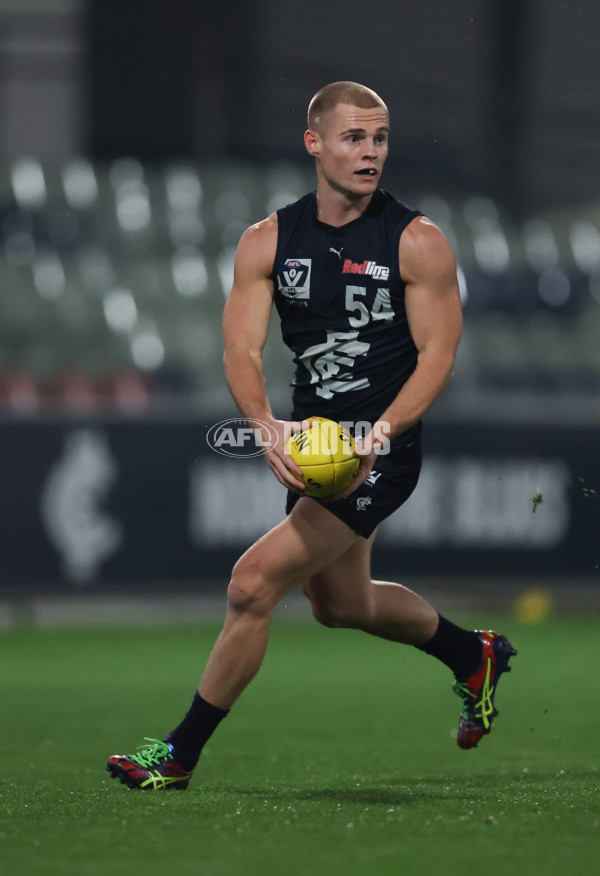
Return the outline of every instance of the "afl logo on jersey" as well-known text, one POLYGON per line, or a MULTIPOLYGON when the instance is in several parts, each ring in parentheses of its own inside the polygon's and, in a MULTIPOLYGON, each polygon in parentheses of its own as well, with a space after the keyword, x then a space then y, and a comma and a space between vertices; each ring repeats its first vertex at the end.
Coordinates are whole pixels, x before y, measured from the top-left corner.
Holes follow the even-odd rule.
POLYGON ((310 296, 310 291, 311 259, 287 259, 284 264, 283 268, 277 277, 278 287, 281 294, 290 299, 308 299, 310 296))

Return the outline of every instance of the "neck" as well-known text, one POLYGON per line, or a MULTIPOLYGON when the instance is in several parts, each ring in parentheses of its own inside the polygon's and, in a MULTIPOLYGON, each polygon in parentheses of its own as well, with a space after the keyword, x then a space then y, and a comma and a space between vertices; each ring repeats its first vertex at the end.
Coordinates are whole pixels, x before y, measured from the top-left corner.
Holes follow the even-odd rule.
POLYGON ((346 194, 330 191, 324 192, 322 188, 318 186, 316 198, 317 217, 319 221, 334 227, 340 227, 358 218, 367 208, 374 193, 354 198, 350 197, 346 194))

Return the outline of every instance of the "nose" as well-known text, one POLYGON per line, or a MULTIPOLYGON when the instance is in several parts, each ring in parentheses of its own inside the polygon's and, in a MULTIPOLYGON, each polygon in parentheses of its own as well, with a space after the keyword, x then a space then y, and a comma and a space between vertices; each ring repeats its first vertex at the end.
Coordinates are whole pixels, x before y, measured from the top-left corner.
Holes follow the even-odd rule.
POLYGON ((366 138, 365 141, 365 157, 376 158, 378 154, 374 139, 370 139, 366 138))

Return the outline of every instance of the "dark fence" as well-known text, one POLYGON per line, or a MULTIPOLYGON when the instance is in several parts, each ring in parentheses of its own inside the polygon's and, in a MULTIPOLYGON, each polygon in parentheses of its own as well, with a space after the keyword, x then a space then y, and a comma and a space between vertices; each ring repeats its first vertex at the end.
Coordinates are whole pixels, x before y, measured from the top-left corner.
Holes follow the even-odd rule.
MULTIPOLYGON (((220 457, 206 443, 209 422, 107 421, 5 422, 0 425, 1 493, 0 587, 55 588, 168 582, 169 586, 193 582, 203 585, 226 578, 234 561, 248 545, 283 517, 284 491, 261 460, 220 457)), ((425 461, 420 484, 406 506, 381 526, 375 553, 374 573, 396 577, 423 575, 600 579, 600 430, 589 428, 428 424, 424 432, 425 461)))

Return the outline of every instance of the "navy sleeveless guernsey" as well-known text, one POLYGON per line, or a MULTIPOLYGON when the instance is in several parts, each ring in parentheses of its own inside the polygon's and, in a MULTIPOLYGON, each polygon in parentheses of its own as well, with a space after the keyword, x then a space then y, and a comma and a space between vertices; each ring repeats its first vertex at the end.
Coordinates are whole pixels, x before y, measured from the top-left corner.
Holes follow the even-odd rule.
MULTIPOLYGON (((313 415, 344 421, 373 423, 390 404, 416 367, 417 351, 409 329, 405 306, 405 285, 400 276, 398 250, 401 233, 420 212, 401 203, 388 193, 377 189, 363 215, 339 228, 317 220, 315 192, 278 211, 278 239, 273 271, 274 301, 280 318, 283 341, 294 352, 295 374, 293 382, 293 419, 299 419, 313 415)), ((416 427, 408 431, 414 436, 416 427)))

